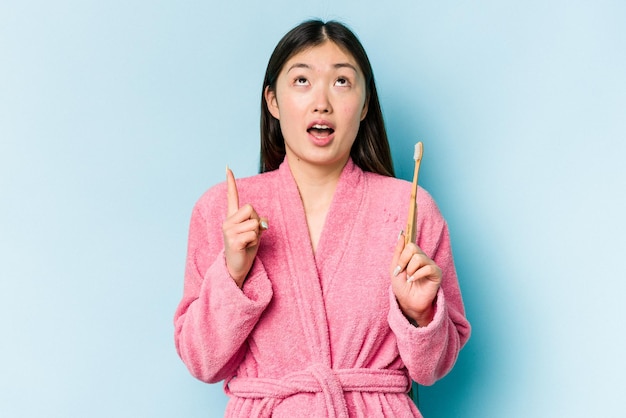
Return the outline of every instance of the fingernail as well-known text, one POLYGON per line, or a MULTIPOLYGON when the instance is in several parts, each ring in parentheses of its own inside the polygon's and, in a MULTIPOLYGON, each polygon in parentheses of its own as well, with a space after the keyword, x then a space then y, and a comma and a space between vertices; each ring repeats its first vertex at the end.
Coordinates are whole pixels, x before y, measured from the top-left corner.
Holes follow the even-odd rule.
POLYGON ((261 222, 260 220, 260 225, 261 229, 266 230, 269 228, 267 221, 263 220, 261 222))
POLYGON ((400 272, 402 270, 400 266, 396 266, 396 267, 393 272, 393 276, 396 277, 400 272))
POLYGON ((413 276, 411 276, 407 278, 407 283, 411 283, 415 281, 415 277, 413 276))
POLYGON ((401 230, 398 236, 397 240, 401 240, 399 239, 404 236, 404 230, 401 230))

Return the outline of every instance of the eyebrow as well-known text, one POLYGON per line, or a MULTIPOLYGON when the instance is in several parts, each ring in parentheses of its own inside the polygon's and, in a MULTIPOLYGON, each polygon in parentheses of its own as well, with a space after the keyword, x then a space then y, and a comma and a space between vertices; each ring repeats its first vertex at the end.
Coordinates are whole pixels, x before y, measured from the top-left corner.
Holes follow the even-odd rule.
MULTIPOLYGON (((347 63, 337 63, 332 66, 336 69, 343 68, 349 68, 353 70, 354 72, 358 72, 356 67, 355 66, 351 64, 346 62, 347 63)), ((287 73, 296 68, 312 69, 313 68, 309 65, 304 63, 294 63, 287 71, 287 73)))

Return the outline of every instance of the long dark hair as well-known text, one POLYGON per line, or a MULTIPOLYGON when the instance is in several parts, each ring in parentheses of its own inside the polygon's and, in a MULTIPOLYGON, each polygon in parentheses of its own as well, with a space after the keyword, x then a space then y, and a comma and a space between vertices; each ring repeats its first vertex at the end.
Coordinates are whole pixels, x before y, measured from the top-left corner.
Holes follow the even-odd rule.
POLYGON ((353 161, 363 170, 394 177, 394 172, 390 149, 371 65, 364 48, 354 33, 343 24, 335 21, 307 20, 289 31, 278 43, 269 60, 263 84, 261 103, 261 134, 260 173, 277 169, 285 156, 285 145, 279 122, 269 113, 264 94, 266 87, 275 92, 277 79, 284 65, 291 57, 307 48, 319 45, 327 41, 331 41, 354 57, 365 77, 368 103, 368 112, 362 121, 350 154, 353 161))

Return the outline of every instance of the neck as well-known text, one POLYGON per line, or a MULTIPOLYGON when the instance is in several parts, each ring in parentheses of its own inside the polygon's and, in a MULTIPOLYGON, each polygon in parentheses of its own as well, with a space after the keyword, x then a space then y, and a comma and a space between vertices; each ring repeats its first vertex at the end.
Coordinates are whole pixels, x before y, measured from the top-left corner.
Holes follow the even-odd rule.
POLYGON ((304 209, 312 247, 314 254, 317 250, 317 246, 325 223, 326 216, 330 207, 339 178, 347 160, 339 164, 332 166, 316 166, 307 164, 300 160, 291 161, 288 157, 287 161, 298 188, 304 209))
POLYGON ((339 178, 347 161, 343 161, 337 164, 326 166, 312 165, 296 158, 288 158, 287 161, 298 188, 305 207, 310 207, 313 203, 332 199, 339 178))

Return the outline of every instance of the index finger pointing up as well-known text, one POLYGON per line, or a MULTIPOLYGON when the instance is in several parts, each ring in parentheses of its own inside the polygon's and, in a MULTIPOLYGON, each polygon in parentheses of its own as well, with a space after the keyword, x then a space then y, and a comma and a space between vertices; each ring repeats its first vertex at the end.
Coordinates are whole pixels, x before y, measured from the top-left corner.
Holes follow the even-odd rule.
POLYGON ((227 189, 227 199, 228 205, 227 212, 227 216, 231 216, 237 212, 239 208, 239 201, 238 192, 234 175, 228 166, 226 167, 227 189))

